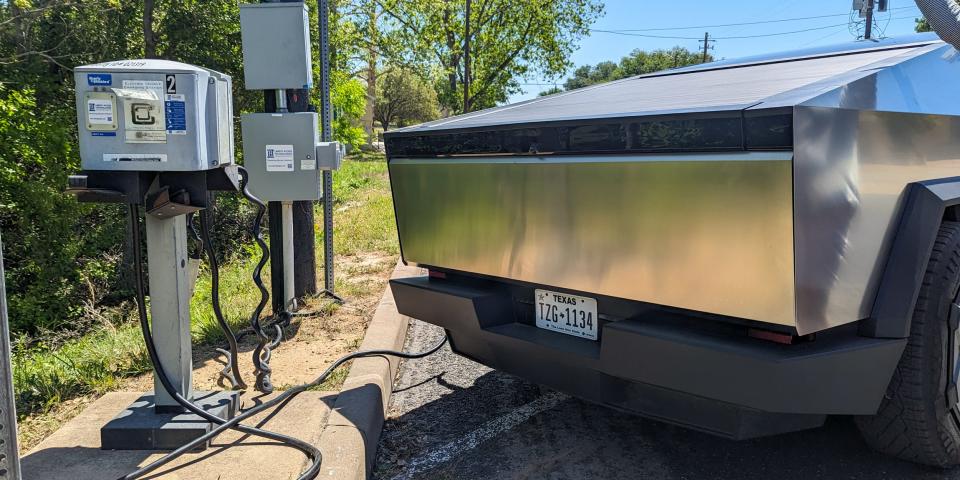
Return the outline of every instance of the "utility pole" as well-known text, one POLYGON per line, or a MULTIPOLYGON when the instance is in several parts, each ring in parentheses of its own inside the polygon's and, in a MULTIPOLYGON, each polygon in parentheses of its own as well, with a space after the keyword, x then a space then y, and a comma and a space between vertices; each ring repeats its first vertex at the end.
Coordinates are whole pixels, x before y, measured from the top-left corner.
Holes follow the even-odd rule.
POLYGON ((865 22, 864 39, 868 40, 872 38, 872 33, 874 4, 874 0, 863 0, 864 4, 864 12, 865 22))
POLYGON ((471 63, 470 42, 471 32, 470 28, 471 6, 471 0, 466 0, 465 13, 464 49, 464 58, 463 113, 468 113, 470 110, 470 99, 469 95, 471 75, 471 63))
POLYGON ((710 46, 710 42, 714 40, 710 40, 709 33, 705 32, 703 41, 702 39, 701 41, 703 44, 702 59, 702 63, 706 63, 708 60, 708 51, 711 47, 710 46))

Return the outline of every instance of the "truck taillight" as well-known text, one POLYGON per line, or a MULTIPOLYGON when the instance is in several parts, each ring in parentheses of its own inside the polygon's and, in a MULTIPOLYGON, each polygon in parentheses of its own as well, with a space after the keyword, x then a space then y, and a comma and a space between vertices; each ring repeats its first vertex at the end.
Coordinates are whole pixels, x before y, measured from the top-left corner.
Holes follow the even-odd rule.
POLYGON ((792 334, 759 329, 751 328, 748 331, 748 336, 758 339, 786 345, 790 345, 806 341, 810 341, 814 339, 814 335, 797 336, 792 334))

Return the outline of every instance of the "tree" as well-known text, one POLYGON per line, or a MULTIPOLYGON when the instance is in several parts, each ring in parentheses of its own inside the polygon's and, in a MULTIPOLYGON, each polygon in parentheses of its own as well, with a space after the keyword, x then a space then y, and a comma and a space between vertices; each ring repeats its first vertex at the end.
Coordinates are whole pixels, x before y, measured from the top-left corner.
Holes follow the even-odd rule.
POLYGON ((390 125, 404 126, 411 123, 417 123, 436 119, 439 115, 437 96, 431 85, 424 81, 408 70, 400 69, 394 69, 381 76, 375 109, 375 116, 385 131, 389 129, 390 125))
POLYGON ((925 17, 915 18, 915 31, 919 33, 924 32, 929 32, 933 31, 925 17))
MULTIPOLYGON (((601 62, 594 66, 587 65, 577 68, 572 75, 564 84, 565 90, 571 90, 595 84, 638 75, 701 63, 703 59, 701 53, 691 51, 681 47, 675 47, 668 50, 662 49, 647 51, 637 49, 621 59, 619 63, 608 61, 601 62)), ((712 61, 713 57, 708 55, 707 61, 712 61)))
POLYGON ((537 95, 540 96, 545 96, 552 95, 557 93, 561 93, 565 90, 563 88, 556 86, 554 86, 549 89, 542 91, 537 95))
POLYGON ((380 46, 383 51, 401 44, 407 46, 402 52, 405 61, 412 64, 436 66, 437 88, 440 103, 447 112, 464 112, 493 106, 521 90, 519 80, 537 74, 548 77, 561 75, 570 65, 569 57, 580 38, 588 33, 590 24, 602 13, 602 5, 596 0, 373 0, 383 11, 381 29, 391 32, 392 44, 380 46))
POLYGON ((611 61, 602 61, 595 66, 585 65, 577 68, 571 77, 564 82, 564 89, 570 90, 608 81, 618 78, 617 75, 618 64, 611 61))

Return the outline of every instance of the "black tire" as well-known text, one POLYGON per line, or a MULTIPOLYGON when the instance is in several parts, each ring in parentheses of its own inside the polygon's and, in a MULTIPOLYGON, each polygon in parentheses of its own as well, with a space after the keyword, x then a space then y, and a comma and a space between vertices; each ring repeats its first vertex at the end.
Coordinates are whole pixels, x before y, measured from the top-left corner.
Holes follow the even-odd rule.
POLYGON ((942 467, 960 464, 960 411, 957 404, 955 367, 958 362, 958 347, 955 339, 956 325, 951 325, 950 312, 960 286, 960 222, 944 222, 941 226, 925 274, 913 315, 910 335, 907 345, 876 415, 856 418, 856 422, 867 443, 876 450, 909 461, 942 467))

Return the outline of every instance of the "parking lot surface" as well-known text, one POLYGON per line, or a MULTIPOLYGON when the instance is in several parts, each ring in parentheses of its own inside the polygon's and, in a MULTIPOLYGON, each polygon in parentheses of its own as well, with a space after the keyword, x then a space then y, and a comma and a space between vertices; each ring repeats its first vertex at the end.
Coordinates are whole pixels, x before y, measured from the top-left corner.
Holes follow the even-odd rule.
MULTIPOLYGON (((740 442, 736 442, 642 418, 578 400, 488 368, 445 350, 425 359, 408 362, 402 365, 388 420, 381 437, 374 477, 379 480, 428 479, 751 479, 801 480, 820 479, 960 479, 960 469, 944 470, 913 465, 876 454, 864 445, 850 417, 830 418, 824 428, 740 442)), ((405 349, 415 352, 429 347, 443 334, 439 328, 412 320, 405 349)))

